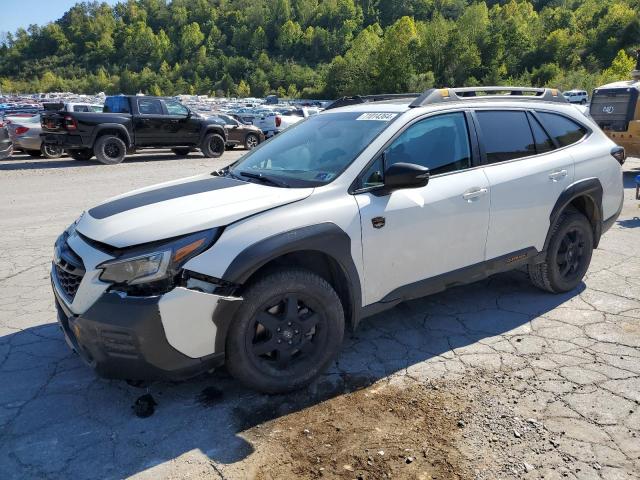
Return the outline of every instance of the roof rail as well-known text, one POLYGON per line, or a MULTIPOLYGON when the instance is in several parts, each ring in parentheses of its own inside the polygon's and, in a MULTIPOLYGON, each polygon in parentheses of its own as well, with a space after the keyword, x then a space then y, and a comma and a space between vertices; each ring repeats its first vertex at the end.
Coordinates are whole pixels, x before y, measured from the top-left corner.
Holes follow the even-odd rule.
POLYGON ((410 104, 412 108, 445 102, 456 101, 462 101, 468 99, 480 100, 484 99, 499 100, 527 100, 566 103, 568 102, 560 93, 557 89, 545 88, 521 87, 499 86, 490 86, 488 87, 474 87, 429 89, 424 92, 410 104))
POLYGON ((327 106, 325 110, 346 106, 365 103, 408 98, 416 98, 420 96, 420 93, 402 93, 400 94, 388 94, 366 95, 345 96, 337 99, 327 106))

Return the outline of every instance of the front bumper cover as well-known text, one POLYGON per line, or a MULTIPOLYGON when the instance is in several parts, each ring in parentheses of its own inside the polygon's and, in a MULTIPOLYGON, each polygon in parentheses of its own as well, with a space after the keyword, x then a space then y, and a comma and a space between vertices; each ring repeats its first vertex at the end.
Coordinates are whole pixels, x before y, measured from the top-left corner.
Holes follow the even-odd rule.
MULTIPOLYGON (((220 366, 224 361, 224 351, 216 345, 215 353, 199 358, 192 358, 179 351, 168 342, 162 323, 159 303, 163 296, 143 297, 124 297, 114 292, 106 292, 87 310, 80 315, 72 314, 53 285, 59 322, 68 344, 90 366, 101 376, 106 378, 140 380, 179 380, 186 379, 220 366)), ((216 310, 215 322, 218 326, 219 334, 226 333, 226 327, 238 302, 223 302, 216 310)), ((189 321, 188 314, 183 317, 184 323, 189 321)), ((214 342, 220 343, 217 337, 214 342)))

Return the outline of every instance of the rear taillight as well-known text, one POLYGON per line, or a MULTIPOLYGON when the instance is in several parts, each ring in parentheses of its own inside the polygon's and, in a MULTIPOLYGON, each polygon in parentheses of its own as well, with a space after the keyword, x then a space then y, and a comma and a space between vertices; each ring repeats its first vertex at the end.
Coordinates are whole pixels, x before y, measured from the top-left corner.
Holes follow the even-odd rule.
POLYGON ((275 119, 275 123, 276 127, 280 127, 281 125, 282 120, 280 116, 276 116, 275 119))
POLYGON ((18 135, 22 135, 29 131, 29 128, 21 126, 15 129, 15 134, 18 135))
POLYGON ((77 128, 77 123, 75 119, 71 116, 68 115, 64 117, 64 125, 65 129, 70 130, 76 130, 77 128))
POLYGON ((617 146, 611 149, 611 154, 622 166, 625 162, 626 158, 626 153, 624 147, 618 146, 617 146))

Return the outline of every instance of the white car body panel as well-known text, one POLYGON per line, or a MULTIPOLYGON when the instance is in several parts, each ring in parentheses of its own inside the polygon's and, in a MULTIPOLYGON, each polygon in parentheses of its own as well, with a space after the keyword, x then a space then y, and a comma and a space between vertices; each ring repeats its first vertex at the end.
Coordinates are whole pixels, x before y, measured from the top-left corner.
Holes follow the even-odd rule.
MULTIPOLYGON (((77 227, 78 231, 90 238, 115 247, 126 247, 174 237, 229 224, 264 210, 306 198, 313 189, 282 189, 236 180, 237 185, 229 188, 215 189, 191 195, 180 196, 164 201, 148 204, 99 219, 94 218, 91 214, 93 209, 83 216, 77 227)), ((129 194, 111 199, 100 205, 104 205, 117 200, 125 200, 135 195, 173 186, 187 186, 191 182, 216 178, 209 175, 203 175, 178 181, 165 183, 148 188, 135 191, 129 194)))

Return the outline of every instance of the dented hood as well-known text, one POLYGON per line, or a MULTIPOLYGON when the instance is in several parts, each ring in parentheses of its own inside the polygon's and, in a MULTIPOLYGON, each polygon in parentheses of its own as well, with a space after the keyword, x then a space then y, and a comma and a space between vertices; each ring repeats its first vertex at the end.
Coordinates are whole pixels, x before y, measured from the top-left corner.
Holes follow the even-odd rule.
POLYGON ((281 188, 246 182, 227 177, 202 175, 152 186, 112 198, 86 212, 76 226, 77 231, 91 239, 119 248, 166 239, 229 224, 251 215, 306 198, 311 194, 313 188, 281 188))

